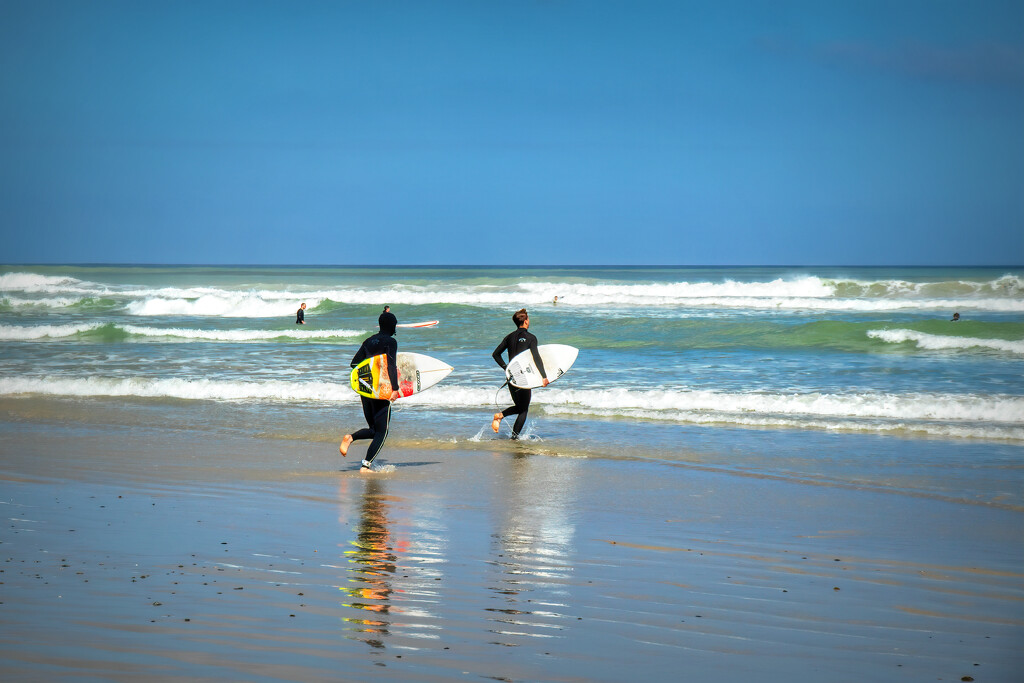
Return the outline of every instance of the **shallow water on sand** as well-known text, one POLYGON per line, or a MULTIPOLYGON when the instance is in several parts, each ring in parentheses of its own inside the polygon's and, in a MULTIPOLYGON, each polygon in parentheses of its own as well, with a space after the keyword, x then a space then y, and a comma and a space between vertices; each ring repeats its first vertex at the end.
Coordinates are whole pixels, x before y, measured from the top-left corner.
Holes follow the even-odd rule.
POLYGON ((105 678, 167 677, 299 680, 437 680, 466 676, 518 680, 628 680, 640 672, 652 680, 678 680, 679 673, 730 680, 789 680, 823 675, 836 681, 974 678, 1008 681, 1021 665, 1021 512, 998 504, 846 481, 842 476, 787 477, 680 461, 561 456, 523 449, 392 450, 389 472, 365 475, 340 465, 332 443, 257 439, 176 429, 6 422, 0 489, 8 521, 0 535, 4 579, 2 669, 8 678, 82 676, 105 678))

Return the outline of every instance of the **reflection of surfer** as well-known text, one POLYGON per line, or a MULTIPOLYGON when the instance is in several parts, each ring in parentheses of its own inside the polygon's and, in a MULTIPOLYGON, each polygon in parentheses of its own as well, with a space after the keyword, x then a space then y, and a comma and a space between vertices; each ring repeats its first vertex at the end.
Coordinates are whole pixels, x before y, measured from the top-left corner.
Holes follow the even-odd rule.
POLYGON ((371 635, 366 641, 371 647, 384 648, 382 637, 389 635, 389 624, 388 617, 393 590, 388 580, 396 573, 397 556, 390 544, 391 538, 385 492, 381 487, 381 480, 372 479, 366 482, 366 489, 363 496, 360 518, 353 543, 355 550, 346 553, 353 564, 350 582, 356 584, 342 589, 355 600, 347 606, 369 612, 363 619, 349 618, 344 619, 359 625, 359 632, 371 635))
POLYGON ((390 394, 389 399, 375 399, 360 395, 363 412, 368 427, 344 436, 338 451, 345 457, 353 441, 359 440, 372 439, 362 463, 361 472, 369 472, 371 463, 384 444, 388 432, 392 401, 402 396, 398 386, 397 353, 397 342, 394 338, 398 318, 387 309, 378 318, 380 332, 366 339, 352 360, 351 367, 355 367, 365 359, 384 354, 387 358, 386 368, 387 378, 381 378, 381 383, 388 381, 390 387, 397 387, 390 394))
POLYGON ((306 305, 303 301, 300 306, 296 313, 296 324, 305 324, 304 317, 304 312, 306 308, 306 305))
MULTIPOLYGON (((510 360, 523 351, 530 349, 535 363, 541 374, 543 387, 549 383, 538 349, 537 338, 528 331, 530 322, 526 309, 521 309, 513 315, 513 320, 517 327, 515 331, 506 336, 491 355, 504 370, 507 366, 501 355, 506 350, 510 360)), ((514 405, 494 414, 491 427, 494 432, 499 431, 501 421, 505 416, 518 415, 512 429, 512 438, 517 439, 526 421, 532 394, 530 389, 521 389, 509 383, 508 387, 514 405)))

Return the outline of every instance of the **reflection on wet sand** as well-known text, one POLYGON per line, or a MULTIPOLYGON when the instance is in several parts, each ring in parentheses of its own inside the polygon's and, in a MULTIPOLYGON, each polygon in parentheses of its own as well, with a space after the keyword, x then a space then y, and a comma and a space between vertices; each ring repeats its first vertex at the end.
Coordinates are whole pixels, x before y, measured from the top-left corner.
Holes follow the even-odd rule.
POLYGON ((488 630, 499 637, 492 644, 517 647, 519 637, 554 638, 565 626, 568 593, 563 586, 571 580, 574 530, 570 513, 575 499, 574 478, 577 461, 567 458, 533 458, 524 452, 510 455, 495 455, 502 460, 506 470, 499 480, 505 487, 494 497, 499 508, 498 530, 492 535, 492 559, 488 562, 500 571, 491 584, 492 597, 500 601, 499 605, 484 607, 494 625, 488 630))
POLYGON ((398 554, 407 551, 407 543, 398 543, 393 547, 387 503, 383 480, 370 478, 366 480, 355 537, 350 543, 354 548, 344 553, 349 565, 348 584, 338 587, 352 599, 343 606, 364 611, 364 615, 357 617, 343 617, 353 631, 360 634, 357 638, 376 648, 385 648, 385 640, 391 633, 392 596, 394 592, 392 585, 397 569, 398 554))

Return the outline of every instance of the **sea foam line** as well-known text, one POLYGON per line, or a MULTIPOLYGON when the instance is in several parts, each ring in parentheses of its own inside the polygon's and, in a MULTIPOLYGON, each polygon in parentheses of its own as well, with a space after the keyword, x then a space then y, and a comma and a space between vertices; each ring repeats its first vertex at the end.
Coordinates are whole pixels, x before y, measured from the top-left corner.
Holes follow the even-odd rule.
POLYGON ((341 329, 235 330, 208 330, 181 328, 167 328, 97 323, 83 324, 24 326, 0 324, 0 341, 23 341, 66 338, 106 328, 141 337, 191 339, 203 341, 220 341, 237 342, 282 339, 309 340, 340 339, 364 336, 366 331, 341 329))
POLYGON ((130 334, 151 337, 169 337, 215 341, 259 341, 285 338, 300 340, 348 338, 364 336, 367 332, 360 330, 332 329, 320 330, 315 329, 269 330, 208 330, 177 328, 165 328, 130 325, 116 326, 130 334))
POLYGON ((992 281, 963 281, 911 282, 896 280, 864 281, 805 276, 751 282, 730 280, 719 282, 518 282, 466 285, 457 283, 425 286, 401 284, 373 288, 343 287, 324 289, 277 289, 255 288, 234 290, 207 286, 187 287, 146 287, 92 283, 68 277, 43 276, 30 273, 10 273, 0 276, 0 292, 46 293, 56 295, 51 304, 68 295, 108 298, 121 301, 130 313, 140 316, 184 315, 230 317, 277 317, 292 314, 300 301, 305 301, 311 310, 326 300, 349 305, 389 304, 394 305, 456 304, 481 306, 538 305, 550 303, 556 294, 562 306, 674 306, 765 310, 882 311, 906 309, 951 311, 963 308, 975 311, 1024 312, 1024 284, 1019 276, 1007 274, 992 281))
MULTIPOLYGON (((815 393, 797 394, 762 392, 739 392, 613 389, 547 389, 533 392, 533 404, 567 412, 608 411, 626 416, 642 410, 648 416, 672 419, 674 412, 713 413, 720 415, 777 415, 838 418, 958 421, 965 422, 1001 422, 1024 426, 1024 397, 1008 395, 989 396, 927 393, 904 394, 873 392, 842 394, 815 393)), ((402 400, 406 402, 452 406, 494 405, 495 393, 493 389, 478 389, 448 385, 438 387, 421 395, 402 400)), ((496 398, 501 405, 508 405, 508 395, 501 391, 496 398)))
POLYGON ((0 340, 7 341, 20 341, 50 338, 65 338, 85 332, 92 331, 104 326, 104 323, 90 323, 86 324, 51 325, 23 326, 0 324, 0 340))
MULTIPOLYGON (((613 390, 545 390, 534 393, 537 413, 574 418, 599 417, 654 420, 682 424, 845 431, 1024 442, 1024 397, 933 394, 790 395, 758 393, 680 392, 613 390)), ((356 403, 357 397, 346 384, 329 382, 195 380, 168 378, 48 377, 1 377, 0 396, 37 395, 81 397, 130 397, 162 399, 333 403, 356 403)), ((448 385, 398 402, 396 406, 459 407, 491 413, 495 396, 493 390, 448 385)))
MULTIPOLYGON (((905 394, 866 392, 848 394, 690 391, 611 389, 548 389, 534 392, 533 404, 564 413, 593 413, 651 417, 671 420, 678 413, 715 415, 719 421, 729 421, 729 416, 782 416, 807 418, 899 420, 1003 424, 1024 427, 1024 396, 923 393, 905 394)), ((59 376, 29 377, 0 377, 0 395, 35 394, 75 396, 126 396, 204 399, 268 399, 337 402, 356 398, 346 382, 260 380, 256 381, 213 380, 209 379, 69 377, 59 376)), ((399 404, 443 407, 492 408, 495 402, 495 389, 448 385, 400 400, 399 404)), ((496 400, 504 406, 509 401, 506 394, 500 391, 496 400)))
POLYGON ((202 400, 271 400, 324 402, 355 401, 358 397, 347 385, 327 382, 301 382, 268 380, 260 382, 200 379, 154 378, 133 377, 129 378, 82 377, 73 378, 47 376, 39 378, 21 377, 0 377, 0 395, 39 395, 81 397, 119 397, 168 398, 202 400))
POLYGON ((895 344, 913 342, 921 349, 932 350, 956 350, 978 348, 997 350, 1017 354, 1024 354, 1024 341, 1005 340, 1001 339, 964 337, 929 334, 906 329, 895 329, 891 330, 868 330, 867 337, 895 344))

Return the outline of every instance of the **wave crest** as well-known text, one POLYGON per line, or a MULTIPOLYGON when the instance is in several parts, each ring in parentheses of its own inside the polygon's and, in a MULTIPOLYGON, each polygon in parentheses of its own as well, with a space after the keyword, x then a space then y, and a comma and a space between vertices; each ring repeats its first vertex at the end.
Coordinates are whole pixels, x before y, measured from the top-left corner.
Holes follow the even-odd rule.
POLYGON ((136 316, 284 317, 292 314, 300 301, 306 301, 311 309, 325 302, 340 305, 411 305, 532 306, 549 304, 557 294, 560 305, 598 307, 670 306, 767 310, 878 311, 902 310, 955 310, 962 307, 977 311, 1024 312, 1024 279, 1011 273, 988 281, 955 280, 922 282, 888 279, 870 281, 819 277, 812 275, 749 281, 605 282, 559 282, 553 281, 459 282, 424 285, 398 284, 376 288, 346 287, 307 289, 228 288, 210 287, 148 287, 102 284, 64 277, 24 273, 0 274, 0 291, 50 295, 54 303, 69 296, 115 299, 136 316))
POLYGON ((66 338, 105 330, 130 335, 155 338, 174 338, 204 341, 222 341, 233 342, 262 341, 282 339, 303 340, 317 340, 344 339, 363 336, 367 333, 361 330, 329 329, 247 330, 210 330, 179 328, 165 328, 130 325, 119 325, 107 323, 90 323, 86 324, 24 326, 0 324, 0 340, 19 341, 66 338))
POLYGON ((1024 354, 1024 341, 963 337, 931 334, 905 329, 896 329, 892 330, 868 330, 867 337, 895 344, 914 342, 918 348, 928 350, 963 350, 977 348, 994 350, 1018 354, 1024 354))

